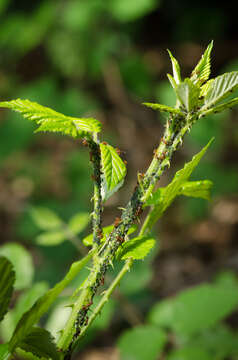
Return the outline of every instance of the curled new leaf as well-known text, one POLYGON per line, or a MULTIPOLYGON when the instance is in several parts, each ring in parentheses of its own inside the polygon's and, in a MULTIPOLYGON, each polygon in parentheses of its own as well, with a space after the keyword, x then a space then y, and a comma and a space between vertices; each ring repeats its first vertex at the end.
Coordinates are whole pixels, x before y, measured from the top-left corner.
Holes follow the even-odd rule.
POLYGON ((83 136, 87 133, 100 132, 101 128, 101 124, 98 120, 91 118, 78 118, 66 116, 51 109, 34 102, 27 100, 17 99, 12 101, 4 102, 0 102, 0 107, 13 109, 12 110, 20 113, 26 118, 32 121, 35 121, 38 126, 36 132, 42 131, 55 132, 60 132, 66 135, 69 135, 73 137, 83 136))
POLYGON ((193 71, 191 76, 191 80, 195 83, 202 83, 208 79, 210 75, 210 67, 211 69, 210 61, 210 57, 213 46, 213 41, 211 41, 199 62, 193 71))
POLYGON ((100 143, 101 157, 102 179, 102 200, 106 200, 116 192, 123 184, 126 173, 126 167, 123 161, 117 153, 115 148, 108 144, 100 143))
POLYGON ((172 53, 168 50, 167 50, 169 54, 172 64, 173 70, 173 76, 176 83, 177 84, 179 84, 181 81, 180 67, 178 61, 173 57, 172 53))
POLYGON ((198 104, 199 94, 200 91, 198 86, 197 86, 189 79, 185 79, 185 81, 179 84, 175 90, 180 103, 182 103, 185 108, 188 112, 192 111, 198 104))

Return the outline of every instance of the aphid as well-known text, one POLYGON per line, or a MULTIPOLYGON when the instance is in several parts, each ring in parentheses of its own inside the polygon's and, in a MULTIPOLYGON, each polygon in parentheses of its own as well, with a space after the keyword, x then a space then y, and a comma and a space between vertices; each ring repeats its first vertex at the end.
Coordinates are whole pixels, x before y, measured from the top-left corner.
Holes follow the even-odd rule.
POLYGON ((142 173, 139 172, 137 176, 139 182, 141 182, 143 179, 145 175, 146 174, 142 173))
POLYGON ((86 139, 83 139, 82 142, 83 147, 84 146, 88 146, 88 143, 86 139))
POLYGON ((140 216, 143 211, 142 205, 139 205, 135 213, 136 218, 137 217, 140 216))
POLYGON ((118 227, 121 221, 121 218, 120 217, 116 217, 114 223, 114 227, 118 227))
POLYGON ((161 142, 162 142, 166 145, 168 145, 168 141, 163 138, 165 137, 162 137, 161 142))
POLYGON ((103 145, 107 145, 109 144, 105 141, 103 141, 102 143, 103 145))
POLYGON ((163 161, 165 159, 166 155, 167 154, 163 153, 157 158, 161 161, 163 161))
POLYGON ((86 316, 84 323, 86 326, 88 323, 88 316, 86 316))
POLYGON ((126 152, 121 150, 118 148, 115 149, 118 155, 120 156, 121 154, 125 154, 126 152))
POLYGON ((123 237, 119 236, 116 237, 118 238, 116 238, 118 242, 123 243, 125 240, 123 237))
POLYGON ((123 160, 124 164, 127 165, 127 161, 125 160, 123 160))
POLYGON ((101 284, 103 287, 104 283, 105 280, 103 276, 101 279, 101 284))

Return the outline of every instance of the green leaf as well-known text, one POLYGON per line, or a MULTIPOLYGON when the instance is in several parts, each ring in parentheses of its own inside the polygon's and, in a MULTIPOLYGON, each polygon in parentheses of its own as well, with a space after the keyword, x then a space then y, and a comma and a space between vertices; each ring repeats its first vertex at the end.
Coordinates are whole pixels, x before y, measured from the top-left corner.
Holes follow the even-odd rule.
POLYGON ((210 80, 205 83, 205 84, 200 87, 200 93, 199 97, 201 98, 205 97, 207 93, 209 88, 214 80, 215 79, 210 79, 210 80))
POLYGON ((55 343, 53 342, 53 338, 50 333, 46 330, 41 328, 36 327, 31 330, 31 331, 24 339, 19 345, 20 348, 27 352, 29 352, 38 357, 38 358, 42 358, 55 360, 59 359, 59 354, 56 347, 55 343))
POLYGON ((213 82, 211 82, 206 95, 204 99, 204 105, 201 109, 200 111, 203 111, 208 109, 217 103, 221 101, 230 95, 231 93, 232 92, 238 88, 238 71, 233 71, 235 72, 226 73, 215 78, 213 82))
POLYGON ((36 237, 36 243, 42 246, 55 246, 60 244, 66 240, 66 236, 64 232, 62 230, 60 231, 56 231, 46 232, 41 234, 36 237))
POLYGON ((143 103, 143 105, 144 105, 153 109, 153 110, 157 110, 161 112, 167 112, 171 114, 174 114, 183 116, 183 114, 181 110, 179 110, 179 109, 164 105, 155 103, 143 103))
POLYGON ((126 173, 126 167, 124 163, 116 151, 111 145, 100 143, 101 156, 102 178, 102 196, 103 200, 106 200, 116 192, 123 184, 126 173))
POLYGON ((131 257, 135 260, 144 259, 151 249, 154 247, 156 240, 152 237, 148 235, 149 236, 140 236, 132 239, 123 243, 119 250, 117 254, 117 257, 122 260, 124 260, 131 257))
POLYGON ((79 233, 81 233, 88 225, 90 221, 90 214, 85 212, 86 213, 81 212, 74 215, 69 221, 68 226, 71 232, 76 235, 79 233))
POLYGON ((154 205, 150 217, 150 221, 149 228, 151 228, 154 223, 160 218, 165 211, 171 204, 175 198, 179 193, 181 188, 187 181, 196 167, 199 163, 213 140, 212 138, 207 145, 197 154, 195 155, 189 163, 185 164, 184 168, 178 171, 171 182, 168 186, 164 188, 160 188, 153 194, 152 198, 147 201, 146 205, 148 206, 154 205))
MULTIPOLYGON (((103 232, 103 239, 102 237, 101 242, 104 242, 106 240, 106 236, 108 236, 112 231, 114 227, 113 223, 112 225, 107 226, 102 228, 103 232)), ((91 246, 93 243, 93 233, 90 234, 82 240, 85 246, 91 246)), ((137 225, 132 225, 129 230, 128 232, 128 236, 129 235, 133 233, 137 230, 137 225)))
POLYGON ((204 110, 203 112, 202 108, 199 112, 199 117, 207 116, 207 115, 211 114, 215 114, 223 111, 229 109, 238 104, 238 97, 237 97, 223 104, 221 104, 217 106, 210 108, 212 109, 204 110))
POLYGON ((16 277, 15 288, 18 290, 29 287, 31 284, 33 279, 34 273, 34 269, 31 254, 27 251, 26 251, 24 247, 16 243, 10 243, 3 245, 0 249, 0 255, 2 255, 9 259, 12 263, 14 267, 16 273, 16 277))
POLYGON ((66 116, 51 109, 43 106, 35 102, 32 102, 28 100, 17 99, 12 101, 4 102, 0 102, 0 107, 13 109, 12 110, 20 113, 26 118, 32 121, 35 121, 39 126, 36 131, 37 132, 41 131, 58 132, 74 137, 81 136, 85 136, 86 133, 100 132, 101 128, 100 122, 95 119, 91 118, 78 118, 66 116))
POLYGON ((158 0, 129 0, 131 1, 125 0, 112 0, 108 5, 110 10, 116 19, 122 22, 134 21, 145 15, 151 11, 155 8, 159 6, 160 1, 158 0))
POLYGON ((213 46, 213 41, 211 41, 199 62, 195 68, 192 72, 191 76, 191 80, 195 83, 202 83, 209 79, 210 74, 211 70, 211 66, 210 61, 211 53, 213 46))
POLYGON ((125 331, 119 339, 117 344, 120 352, 120 359, 125 360, 156 360, 161 353, 166 343, 167 339, 166 335, 164 331, 156 327, 148 325, 144 325, 146 326, 141 326, 125 331))
POLYGON ((36 283, 28 290, 21 294, 17 302, 15 307, 9 312, 7 314, 2 322, 0 326, 1 332, 1 337, 2 337, 4 341, 9 341, 17 324, 23 313, 30 309, 36 300, 45 293, 48 289, 47 283, 41 282, 40 283, 36 283))
POLYGON ((215 285, 204 284, 182 292, 174 298, 160 302, 156 305, 152 309, 149 315, 149 322, 155 325, 162 326, 163 324, 171 329, 179 336, 186 336, 190 337, 198 333, 203 330, 211 328, 227 316, 237 307, 238 301, 238 283, 235 288, 233 285, 221 283, 223 284, 213 284, 215 285))
POLYGON ((180 83, 175 90, 178 98, 180 102, 184 105, 185 109, 189 112, 193 110, 198 104, 199 95, 200 91, 198 86, 197 86, 189 79, 185 79, 184 82, 180 83))
POLYGON ((237 337, 235 333, 231 331, 228 327, 222 324, 220 324, 215 328, 203 331, 201 334, 197 334, 193 337, 188 340, 188 346, 192 347, 196 347, 208 351, 213 355, 213 359, 219 360, 232 357, 238 355, 238 348, 237 337))
POLYGON ((174 78, 169 74, 167 74, 167 76, 169 80, 171 85, 176 92, 177 86, 177 84, 174 78))
POLYGON ((179 65, 178 61, 175 59, 170 51, 171 50, 167 50, 169 54, 172 64, 173 70, 173 77, 177 85, 181 82, 180 66, 179 65))
POLYGON ((13 351, 25 337, 29 334, 31 330, 33 325, 37 323, 43 314, 47 312, 49 308, 68 284, 72 281, 82 268, 86 265, 93 255, 92 251, 81 260, 72 264, 68 272, 62 281, 57 284, 44 295, 39 298, 34 304, 29 311, 23 314, 16 327, 9 344, 10 350, 13 351))
POLYGON ((50 230, 59 228, 63 225, 61 220, 55 212, 47 208, 43 207, 34 207, 30 209, 30 214, 33 220, 38 227, 43 230, 50 230))
POLYGON ((15 280, 15 273, 13 269, 13 266, 10 261, 6 258, 2 256, 0 256, 0 320, 1 322, 8 310, 8 308, 14 288, 13 287, 15 280))
POLYGON ((180 349, 171 351, 168 356, 167 359, 168 360, 214 360, 214 357, 207 351, 199 347, 193 347, 188 346, 180 349))
POLYGON ((204 180, 200 181, 188 181, 184 183, 183 184, 180 189, 178 193, 178 195, 184 195, 190 197, 201 198, 206 200, 210 200, 211 196, 211 189, 213 185, 213 183, 211 181, 207 180, 204 180))
POLYGON ((9 351, 8 344, 0 344, 0 360, 6 360, 10 358, 11 353, 9 351))

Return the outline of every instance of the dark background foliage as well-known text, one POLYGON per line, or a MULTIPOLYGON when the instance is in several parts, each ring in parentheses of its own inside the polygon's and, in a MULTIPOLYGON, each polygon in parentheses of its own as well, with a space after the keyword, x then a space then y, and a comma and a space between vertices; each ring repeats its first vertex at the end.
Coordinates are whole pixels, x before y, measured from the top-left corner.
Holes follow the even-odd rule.
MULTIPOLYGON (((96 116, 104 125, 104 139, 126 152, 123 156, 128 162, 128 175, 124 189, 109 200, 105 207, 104 225, 108 225, 119 212, 117 207, 125 204, 136 181, 136 170, 143 171, 148 165, 154 148, 162 135, 164 119, 141 105, 142 101, 156 101, 173 104, 174 99, 165 74, 172 71, 166 48, 170 49, 181 64, 183 76, 188 76, 209 42, 213 39, 215 43, 212 61, 212 77, 226 71, 238 70, 238 46, 237 13, 233 2, 201 1, 194 4, 189 1, 119 0, 18 1, 0 0, 0 94, 2 100, 21 97, 42 103, 68 115, 79 116, 96 116)), ((238 167, 237 162, 238 140, 238 114, 236 109, 231 112, 202 119, 187 137, 183 148, 176 156, 169 172, 161 180, 162 185, 166 184, 176 170, 214 136, 216 140, 194 175, 195 179, 211 179, 214 183, 212 201, 181 198, 170 208, 162 222, 157 226, 157 234, 160 241, 160 250, 149 266, 134 270, 135 278, 126 287, 138 282, 139 293, 125 290, 124 296, 129 297, 129 306, 137 307, 138 316, 142 319, 152 302, 192 285, 211 280, 217 273, 227 270, 238 271, 237 253, 238 211, 238 167)), ((92 188, 87 153, 78 142, 66 137, 39 134, 33 135, 33 125, 14 114, 1 110, 0 117, 0 213, 1 243, 19 242, 32 253, 36 268, 35 281, 47 281, 51 286, 62 277, 71 261, 78 256, 73 245, 67 242, 55 247, 44 247, 34 243, 39 231, 28 212, 32 206, 44 206, 54 210, 66 221, 77 211, 91 211, 90 199, 92 188)), ((117 315, 108 331, 91 343, 91 347, 111 346, 122 329, 128 327, 128 316, 117 315)), ((237 327, 237 313, 229 321, 237 327)))

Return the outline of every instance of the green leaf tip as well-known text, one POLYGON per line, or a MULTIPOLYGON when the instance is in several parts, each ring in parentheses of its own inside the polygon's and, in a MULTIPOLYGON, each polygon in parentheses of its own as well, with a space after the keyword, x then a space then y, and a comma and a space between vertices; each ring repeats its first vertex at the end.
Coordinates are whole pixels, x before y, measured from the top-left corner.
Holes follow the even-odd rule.
POLYGON ((174 79, 176 84, 179 84, 181 82, 181 78, 180 67, 178 62, 174 57, 170 51, 171 50, 167 49, 168 52, 172 63, 173 73, 173 77, 174 79))
POLYGON ((191 80, 195 83, 197 83, 201 84, 209 79, 210 74, 211 70, 211 53, 213 46, 213 39, 209 44, 207 48, 199 62, 195 68, 192 72, 191 76, 191 80))
POLYGON ((78 118, 64 115, 55 111, 48 107, 43 106, 35 102, 27 100, 19 99, 4 102, 0 102, 0 107, 4 108, 8 108, 14 111, 21 113, 22 116, 27 119, 35 122, 38 126, 35 132, 45 131, 50 132, 58 132, 75 137, 79 136, 83 137, 88 133, 101 132, 101 125, 99 121, 93 118, 78 118))
POLYGON ((146 103, 148 102, 142 104, 145 106, 151 108, 154 110, 157 110, 161 112, 166 112, 172 114, 180 115, 182 116, 183 114, 181 110, 180 109, 171 107, 166 105, 155 103, 146 103))

